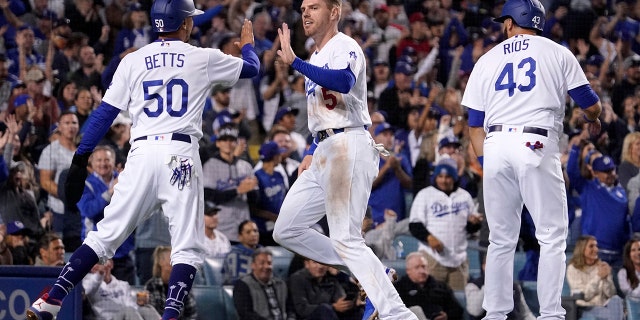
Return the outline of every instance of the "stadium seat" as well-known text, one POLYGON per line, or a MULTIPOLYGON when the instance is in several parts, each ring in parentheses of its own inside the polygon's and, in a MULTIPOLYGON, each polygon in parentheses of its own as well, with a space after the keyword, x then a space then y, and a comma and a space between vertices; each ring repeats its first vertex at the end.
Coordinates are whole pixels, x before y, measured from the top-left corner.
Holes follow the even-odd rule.
POLYGON ((274 253, 273 260, 273 272, 274 276, 284 280, 288 279, 288 275, 289 267, 293 258, 293 255, 289 256, 275 256, 275 254, 274 253))
POLYGON ((475 247, 469 246, 467 248, 467 255, 469 266, 469 275, 470 279, 479 278, 482 272, 480 258, 481 260, 480 253, 475 247))
POLYGON ((517 279, 519 272, 523 269, 527 259, 526 254, 526 252, 522 251, 515 251, 514 260, 514 278, 517 279))
POLYGON ((417 251, 419 246, 419 240, 414 237, 410 235, 403 234, 399 234, 401 235, 396 236, 393 241, 393 247, 398 249, 399 243, 402 243, 403 253, 403 258, 407 256, 409 253, 417 251))
POLYGON ((287 249, 283 247, 279 246, 266 246, 265 248, 269 249, 272 253, 274 258, 277 257, 288 257, 291 259, 293 258, 295 254, 287 249))
POLYGON ((626 309, 627 307, 628 320, 640 320, 640 300, 634 298, 628 297, 625 298, 626 309))
POLYGON ((224 320, 237 320, 238 318, 232 298, 225 290, 222 286, 193 286, 191 292, 193 295, 195 300, 198 313, 198 319, 201 320, 217 319, 224 320))
POLYGON ((405 261, 404 259, 401 259, 397 260, 381 260, 382 264, 387 267, 395 269, 397 274, 399 278, 405 276, 406 274, 406 268, 405 261))
POLYGON ((203 265, 203 274, 206 285, 222 285, 224 281, 224 278, 222 273, 224 260, 221 258, 206 258, 203 265))

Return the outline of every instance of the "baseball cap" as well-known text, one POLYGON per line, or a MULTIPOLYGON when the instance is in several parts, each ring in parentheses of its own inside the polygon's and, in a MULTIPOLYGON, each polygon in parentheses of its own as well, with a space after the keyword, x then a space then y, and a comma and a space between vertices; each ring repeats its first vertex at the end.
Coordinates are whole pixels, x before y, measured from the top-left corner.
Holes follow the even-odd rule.
POLYGON ((15 98, 13 104, 14 108, 18 108, 20 106, 27 104, 27 101, 32 98, 27 94, 21 94, 15 98))
POLYGON ((636 54, 630 56, 625 59, 623 65, 625 70, 631 67, 635 67, 640 66, 640 55, 636 54))
POLYGON ((234 119, 241 115, 237 112, 226 109, 218 113, 218 114, 214 120, 212 126, 213 130, 216 131, 222 127, 223 126, 229 123, 233 123, 233 119, 234 119))
POLYGON ((295 108, 289 107, 283 107, 279 109, 278 110, 274 119, 274 124, 278 122, 287 114, 292 114, 295 116, 297 116, 299 114, 299 110, 295 108))
POLYGON ((596 54, 594 55, 592 55, 587 59, 586 64, 589 65, 598 66, 599 68, 604 61, 604 57, 600 55, 596 54))
POLYGON ((395 130, 396 129, 389 124, 390 123, 384 122, 376 126, 375 130, 374 131, 374 136, 376 136, 380 134, 385 131, 389 131, 387 130, 394 132, 395 130))
POLYGON ((416 72, 413 66, 407 63, 402 61, 398 61, 394 69, 394 73, 402 73, 408 76, 412 75, 416 72))
POLYGON ((378 59, 374 61, 373 65, 374 67, 377 66, 389 66, 389 64, 386 60, 378 59))
POLYGON ((373 12, 374 14, 380 12, 388 12, 389 10, 387 6, 388 5, 383 4, 379 4, 381 5, 376 6, 373 12))
POLYGON ((286 148, 280 148, 277 143, 272 141, 269 141, 262 144, 259 150, 259 159, 263 161, 269 161, 273 159, 274 157, 287 151, 286 148))
POLYGON ((53 28, 54 28, 62 26, 67 26, 70 24, 70 20, 66 18, 62 18, 55 20, 53 23, 53 28))
POLYGON ((37 18, 42 19, 46 19, 54 21, 56 21, 58 18, 56 13, 48 9, 44 9, 42 13, 37 13, 35 14, 37 18))
POLYGON ((130 4, 128 8, 128 11, 145 11, 141 4, 137 2, 134 2, 130 4))
POLYGON ((414 47, 410 46, 405 46, 402 51, 402 56, 415 56, 417 53, 416 49, 414 47))
POLYGON ((45 75, 41 69, 36 67, 29 70, 25 76, 24 80, 25 82, 29 81, 33 81, 37 82, 45 79, 45 75))
POLYGON ((610 156, 604 156, 594 159, 593 162, 592 167, 594 171, 602 172, 606 172, 614 170, 616 166, 613 160, 610 156))
POLYGON ((24 224, 20 221, 13 221, 8 223, 7 223, 6 227, 7 231, 7 234, 12 235, 22 235, 26 234, 26 232, 24 224))
POLYGON ((121 113, 119 113, 114 120, 111 125, 111 126, 122 125, 131 125, 132 123, 132 122, 129 118, 125 116, 121 113))
POLYGON ((456 137, 445 137, 440 140, 438 145, 438 149, 440 149, 447 146, 452 146, 456 148, 460 147, 461 145, 456 137))
MULTIPOLYGON (((409 66, 413 66, 415 61, 414 60, 410 55, 401 55, 397 60, 397 62, 401 62, 411 65, 409 66)), ((410 47, 406 47, 405 49, 408 48, 410 47)), ((403 52, 405 51, 403 48, 403 52)))
POLYGON ((434 177, 443 173, 448 175, 452 177, 454 181, 457 181, 458 177, 457 170, 457 165, 456 161, 450 158, 444 158, 439 161, 434 170, 433 175, 434 177))
POLYGON ((216 84, 212 89, 212 95, 214 95, 218 93, 227 91, 231 90, 231 87, 226 86, 221 84, 216 84))
POLYGON ((217 139, 229 138, 236 139, 238 138, 239 131, 233 123, 228 123, 222 126, 221 126, 219 130, 218 129, 217 139))
POLYGON ((216 206, 216 204, 210 201, 205 201, 204 206, 204 215, 211 216, 212 216, 218 213, 221 209, 220 207, 216 206))
POLYGON ((420 12, 416 12, 412 14, 411 14, 409 18, 409 21, 411 24, 415 22, 425 22, 424 15, 420 12))

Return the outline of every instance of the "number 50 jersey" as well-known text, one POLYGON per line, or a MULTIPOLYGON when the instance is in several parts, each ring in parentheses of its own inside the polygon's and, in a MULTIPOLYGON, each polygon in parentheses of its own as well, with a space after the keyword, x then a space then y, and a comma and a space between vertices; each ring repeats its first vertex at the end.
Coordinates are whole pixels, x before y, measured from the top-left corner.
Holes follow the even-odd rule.
POLYGON ((561 133, 567 91, 589 83, 574 55, 566 48, 544 37, 531 35, 516 35, 499 43, 480 58, 474 67, 465 90, 462 105, 485 113, 484 127, 497 124, 536 126, 552 130, 561 133))
POLYGON ((201 123, 204 105, 213 84, 221 84, 229 87, 234 85, 239 78, 243 59, 225 54, 218 49, 200 48, 178 40, 164 40, 159 39, 125 56, 119 65, 105 94, 103 101, 117 108, 129 111, 132 121, 131 140, 141 136, 176 132, 190 135, 200 139, 202 135, 201 123))

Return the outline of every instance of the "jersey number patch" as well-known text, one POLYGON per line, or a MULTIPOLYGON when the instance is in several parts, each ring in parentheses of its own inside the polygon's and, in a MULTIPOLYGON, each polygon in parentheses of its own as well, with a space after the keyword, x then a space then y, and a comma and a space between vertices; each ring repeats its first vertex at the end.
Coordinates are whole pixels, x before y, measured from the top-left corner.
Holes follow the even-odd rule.
POLYGON ((331 110, 335 108, 337 104, 337 98, 335 95, 325 88, 321 88, 322 92, 323 100, 325 101, 325 105, 327 109, 331 110))
POLYGON ((164 96, 159 93, 150 93, 150 88, 163 85, 163 80, 153 80, 143 81, 144 100, 157 100, 157 110, 152 110, 146 106, 144 109, 145 114, 150 117, 158 117, 165 109, 170 116, 175 117, 180 117, 186 113, 188 102, 188 92, 189 86, 183 79, 173 78, 166 85, 166 92, 164 96), (174 95, 174 86, 180 86, 181 88, 182 94, 180 98, 180 110, 172 110, 174 95), (166 109, 164 102, 166 99, 166 109))
POLYGON ((514 63, 507 63, 496 80, 495 85, 495 91, 508 90, 509 97, 513 96, 516 88, 522 92, 530 91, 536 86, 536 77, 535 73, 536 69, 536 62, 532 57, 527 57, 520 61, 517 66, 518 69, 526 68, 525 75, 528 79, 528 83, 526 85, 522 84, 517 84, 514 80, 514 63))

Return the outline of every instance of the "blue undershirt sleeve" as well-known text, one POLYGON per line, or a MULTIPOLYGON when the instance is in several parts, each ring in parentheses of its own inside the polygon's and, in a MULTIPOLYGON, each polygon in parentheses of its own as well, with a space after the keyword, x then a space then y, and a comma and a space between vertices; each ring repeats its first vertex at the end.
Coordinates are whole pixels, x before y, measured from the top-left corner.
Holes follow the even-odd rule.
POLYGON ((468 122, 469 127, 482 127, 484 124, 485 112, 476 110, 471 108, 468 108, 468 113, 469 117, 468 122))
POLYGON ((83 135, 80 144, 77 149, 76 154, 82 155, 91 153, 102 138, 107 132, 114 120, 121 110, 103 101, 97 109, 91 113, 87 121, 86 126, 87 129, 83 135))
POLYGON ((219 5, 205 10, 203 14, 194 16, 193 17, 194 26, 200 26, 205 23, 210 23, 212 18, 215 16, 224 9, 224 5, 219 5))
POLYGON ((570 90, 568 92, 571 97, 580 107, 580 108, 585 109, 595 104, 599 101, 599 97, 597 95, 588 84, 583 85, 570 90))
POLYGON ((243 64, 240 75, 240 78, 252 78, 259 74, 260 66, 260 62, 258 57, 252 45, 246 43, 241 50, 242 54, 243 64))
POLYGON ((339 70, 329 69, 325 69, 313 65, 304 61, 296 57, 292 64, 292 67, 303 74, 315 83, 325 88, 345 94, 349 92, 356 82, 356 78, 348 65, 345 69, 339 70))

